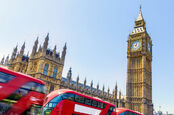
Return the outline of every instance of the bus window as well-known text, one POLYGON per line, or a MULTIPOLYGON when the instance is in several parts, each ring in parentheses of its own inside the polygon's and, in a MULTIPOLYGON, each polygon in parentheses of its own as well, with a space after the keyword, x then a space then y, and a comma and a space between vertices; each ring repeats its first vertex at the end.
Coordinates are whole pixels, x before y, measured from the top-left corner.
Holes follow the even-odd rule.
POLYGON ((45 106, 43 109, 43 114, 45 115, 49 115, 52 110, 62 99, 62 95, 58 95, 60 96, 57 96, 54 98, 46 105, 45 106))
POLYGON ((107 105, 103 103, 103 110, 106 106, 107 105))
POLYGON ((29 82, 17 90, 8 97, 8 99, 16 100, 20 100, 19 99, 27 94, 28 94, 28 92, 32 90, 33 88, 33 90, 38 92, 45 93, 45 86, 38 83, 33 82, 29 82))
POLYGON ((105 108, 106 104, 99 102, 98 103, 98 108, 104 109, 105 108))
POLYGON ((0 72, 0 81, 1 83, 5 83, 14 78, 16 76, 11 75, 6 73, 0 72))
POLYGON ((22 86, 22 88, 29 89, 30 90, 34 90, 34 87, 35 83, 33 82, 28 82, 28 83, 22 86))
POLYGON ((139 115, 137 114, 132 112, 126 111, 122 113, 119 114, 122 115, 139 115))
POLYGON ((102 107, 102 103, 98 102, 98 107, 104 109, 102 107))
POLYGON ((112 111, 113 113, 114 107, 112 105, 109 109, 109 111, 112 111))
POLYGON ((18 100, 22 97, 26 95, 28 92, 28 90, 20 88, 20 89, 17 90, 8 97, 8 99, 17 100, 18 100))
POLYGON ((58 96, 54 98, 43 108, 54 108, 62 99, 62 97, 60 96, 58 96))
POLYGON ((92 106, 97 107, 98 106, 98 102, 93 100, 92 102, 92 106))
POLYGON ((45 85, 44 85, 37 83, 36 84, 35 88, 36 86, 35 90, 38 92, 42 93, 46 93, 45 85))
POLYGON ((91 101, 93 100, 85 98, 85 104, 90 105, 91 105, 91 101))
POLYGON ((46 93, 45 90, 45 86, 41 84, 34 82, 28 82, 28 83, 22 86, 22 88, 29 90, 37 91, 38 92, 42 93, 46 93))
POLYGON ((108 111, 107 114, 107 115, 111 115, 112 111, 113 113, 114 108, 115 107, 111 106, 108 111))
POLYGON ((64 99, 73 101, 74 99, 74 94, 66 93, 62 95, 63 100, 64 99))
POLYGON ((84 103, 84 97, 83 97, 76 95, 75 96, 75 101, 80 103, 84 103))
POLYGON ((60 96, 62 95, 58 96, 54 98, 48 103, 48 107, 53 108, 58 104, 56 103, 58 103, 62 100, 62 96, 60 96))

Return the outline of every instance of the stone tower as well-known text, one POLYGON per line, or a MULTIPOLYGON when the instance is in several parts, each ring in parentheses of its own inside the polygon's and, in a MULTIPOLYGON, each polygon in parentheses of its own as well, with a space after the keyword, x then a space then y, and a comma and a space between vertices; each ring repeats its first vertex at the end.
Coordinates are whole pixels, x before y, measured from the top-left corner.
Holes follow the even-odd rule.
POLYGON ((140 9, 139 14, 135 22, 135 25, 132 33, 130 33, 127 43, 128 43, 127 48, 127 77, 126 96, 127 100, 126 105, 126 107, 133 110, 138 111, 145 114, 146 115, 152 115, 153 111, 152 96, 152 43, 151 39, 146 30, 146 25, 142 15, 141 7, 140 5, 140 9))
MULTIPOLYGON (((29 54, 25 55, 24 53, 25 47, 25 42, 22 46, 19 52, 17 52, 17 45, 14 49, 12 53, 11 58, 9 62, 8 66, 8 68, 14 71, 19 72, 26 74, 31 75, 31 76, 44 81, 46 84, 47 93, 48 93, 56 89, 59 89, 60 87, 62 76, 62 72, 63 70, 66 53, 66 43, 61 54, 61 57, 60 55, 56 50, 56 45, 53 50, 49 49, 48 46, 49 39, 49 35, 48 33, 43 44, 38 47, 39 43, 38 38, 36 40, 33 46, 32 51, 29 57, 29 54)), ((7 57, 5 62, 8 63, 8 59, 7 57)), ((1 66, 4 62, 4 59, 0 62, 2 63, 1 66)))
POLYGON ((61 57, 60 57, 59 53, 57 53, 56 49, 56 45, 53 50, 49 49, 48 50, 49 33, 48 33, 42 46, 41 45, 38 50, 38 38, 36 40, 33 47, 28 63, 28 67, 26 73, 27 74, 32 76, 38 79, 39 79, 43 80, 46 84, 47 92, 48 93, 56 89, 58 89, 60 88, 60 84, 62 76, 62 74, 64 63, 66 52, 66 43, 65 45, 62 52, 61 57))

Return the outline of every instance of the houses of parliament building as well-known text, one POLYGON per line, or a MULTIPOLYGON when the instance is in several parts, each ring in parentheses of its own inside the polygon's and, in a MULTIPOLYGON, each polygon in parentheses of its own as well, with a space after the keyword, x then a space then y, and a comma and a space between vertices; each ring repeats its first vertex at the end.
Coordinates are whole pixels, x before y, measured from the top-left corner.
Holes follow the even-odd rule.
POLYGON ((39 46, 39 42, 37 38, 33 46, 32 51, 30 55, 29 54, 25 55, 24 53, 25 47, 25 42, 22 46, 18 52, 17 45, 13 50, 11 58, 7 57, 2 59, 0 63, 2 65, 6 65, 11 70, 27 74, 35 78, 42 80, 46 83, 47 90, 47 94, 52 91, 56 89, 67 88, 88 95, 95 97, 101 98, 101 99, 112 103, 116 105, 116 107, 125 107, 145 114, 146 115, 153 115, 152 92, 152 42, 150 37, 147 32, 146 28, 146 24, 142 14, 141 7, 139 13, 135 23, 133 31, 129 35, 127 42, 127 71, 126 92, 126 96, 122 96, 121 92, 117 93, 117 83, 112 91, 109 89, 105 89, 105 87, 99 88, 98 83, 96 88, 93 87, 93 81, 91 81, 90 85, 86 85, 86 78, 83 83, 79 83, 79 75, 76 80, 72 80, 72 71, 70 67, 66 77, 62 77, 62 73, 64 65, 67 47, 66 48, 66 43, 62 50, 61 54, 56 51, 56 46, 52 49, 48 49, 49 33, 45 38, 45 40, 43 44, 39 46))

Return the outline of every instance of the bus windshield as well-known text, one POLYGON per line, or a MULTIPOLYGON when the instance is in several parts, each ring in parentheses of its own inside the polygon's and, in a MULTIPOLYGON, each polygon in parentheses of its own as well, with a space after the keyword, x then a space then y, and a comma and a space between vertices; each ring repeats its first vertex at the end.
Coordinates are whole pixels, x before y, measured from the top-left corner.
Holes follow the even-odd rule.
POLYGON ((140 115, 129 111, 126 111, 119 114, 120 115, 140 115))
POLYGON ((57 96, 47 103, 43 109, 43 110, 42 114, 45 115, 49 115, 56 105, 63 99, 62 96, 63 95, 58 95, 60 96, 57 96))

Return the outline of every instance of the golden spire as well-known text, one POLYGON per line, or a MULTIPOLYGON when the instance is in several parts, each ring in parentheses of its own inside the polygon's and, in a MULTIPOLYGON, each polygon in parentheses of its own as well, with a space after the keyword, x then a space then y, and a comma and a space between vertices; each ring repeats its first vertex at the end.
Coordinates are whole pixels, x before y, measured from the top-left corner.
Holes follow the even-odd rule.
POLYGON ((140 7, 139 14, 136 20, 137 21, 143 20, 143 18, 141 8, 141 4, 140 7))
POLYGON ((139 14, 135 22, 135 25, 132 33, 130 34, 135 34, 145 32, 146 31, 145 22, 142 15, 141 5, 140 4, 139 14))

